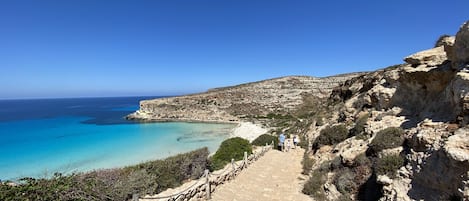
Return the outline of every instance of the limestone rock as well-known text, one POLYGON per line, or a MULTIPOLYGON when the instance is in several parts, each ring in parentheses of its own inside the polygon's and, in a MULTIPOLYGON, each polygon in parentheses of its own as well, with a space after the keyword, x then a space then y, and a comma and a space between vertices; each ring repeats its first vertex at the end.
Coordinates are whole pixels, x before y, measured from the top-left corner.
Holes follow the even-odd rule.
MULTIPOLYGON (((436 43, 435 47, 445 46, 449 46, 450 47, 454 46, 455 36, 443 35, 445 36, 440 37, 438 41, 436 43)), ((445 49, 446 51, 446 48, 445 49)))
POLYGON ((333 88, 348 79, 361 75, 363 73, 353 73, 322 78, 318 78, 305 76, 292 76, 273 79, 257 82, 228 87, 213 89, 203 93, 184 96, 141 101, 139 110, 126 118, 133 119, 155 121, 202 121, 227 122, 238 121, 244 117, 267 116, 269 113, 288 112, 296 109, 296 107, 303 103, 303 98, 305 94, 311 94, 315 97, 320 98, 328 97, 333 88))
POLYGON ((370 90, 367 94, 370 98, 372 106, 379 110, 384 109, 388 109, 391 105, 391 100, 394 95, 395 91, 396 93, 396 88, 388 87, 384 87, 384 86, 380 84, 381 85, 377 85, 370 90))
POLYGON ((437 42, 436 47, 441 46, 443 46, 446 53, 448 59, 450 60, 452 59, 454 55, 453 56, 453 51, 455 40, 455 36, 445 36, 447 37, 443 37, 438 41, 437 42))
POLYGON ((452 65, 454 69, 460 69, 465 67, 469 62, 469 21, 463 24, 457 34, 456 34, 454 46, 451 53, 450 54, 450 60, 452 61, 452 65))
POLYGON ((469 162, 469 129, 465 128, 461 128, 463 129, 456 130, 455 135, 449 137, 444 147, 445 150, 447 155, 452 159, 456 161, 463 162, 469 162))
POLYGON ((422 51, 411 55, 405 58, 404 61, 410 64, 415 65, 419 65, 434 66, 441 65, 444 61, 448 60, 447 59, 446 53, 443 46, 438 47, 427 50, 422 51))
POLYGON ((465 72, 458 72, 452 81, 448 89, 447 96, 449 97, 451 104, 454 109, 455 113, 459 115, 457 120, 460 122, 460 126, 464 126, 468 124, 469 120, 469 73, 465 72))
POLYGON ((446 137, 450 135, 450 133, 447 129, 447 125, 442 122, 433 122, 427 119, 418 125, 419 126, 415 129, 415 133, 411 134, 411 139, 409 139, 409 145, 416 151, 425 151, 431 149, 439 149, 441 146, 441 140, 446 137))
POLYGON ((393 180, 386 175, 378 175, 377 180, 377 182, 386 186, 391 185, 393 182, 393 180))
POLYGON ((349 166, 352 166, 354 162, 354 159, 359 155, 366 152, 366 151, 368 147, 366 142, 362 140, 358 140, 352 139, 346 142, 340 153, 340 156, 343 164, 345 164, 349 166))

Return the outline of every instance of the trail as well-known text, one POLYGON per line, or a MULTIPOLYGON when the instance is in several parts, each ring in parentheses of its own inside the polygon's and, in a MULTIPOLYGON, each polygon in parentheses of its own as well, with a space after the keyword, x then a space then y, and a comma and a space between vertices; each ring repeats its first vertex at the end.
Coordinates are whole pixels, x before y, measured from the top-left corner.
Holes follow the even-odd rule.
POLYGON ((297 148, 298 149, 293 149, 288 152, 281 152, 276 150, 272 150, 268 152, 256 162, 250 165, 247 169, 242 171, 235 179, 224 184, 216 188, 215 192, 213 192, 211 201, 239 201, 264 200, 281 201, 290 200, 294 201, 313 200, 309 197, 301 193, 302 185, 304 182, 301 178, 302 165, 301 164, 304 151, 305 150, 297 148))

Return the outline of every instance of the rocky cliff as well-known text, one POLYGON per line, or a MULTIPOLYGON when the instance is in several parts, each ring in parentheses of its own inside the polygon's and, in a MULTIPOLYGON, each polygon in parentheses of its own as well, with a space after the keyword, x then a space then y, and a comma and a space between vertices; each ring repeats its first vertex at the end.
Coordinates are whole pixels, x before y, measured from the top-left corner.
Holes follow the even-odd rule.
POLYGON ((304 76, 295 76, 285 77, 240 85, 236 86, 213 89, 205 93, 177 97, 156 99, 152 100, 144 100, 140 102, 140 109, 126 118, 131 119, 135 119, 147 121, 206 121, 223 122, 238 121, 242 118, 257 116, 265 116, 272 113, 287 113, 297 108, 297 106, 302 104, 304 96, 311 95, 320 98, 328 97, 333 88, 346 80, 361 74, 359 73, 347 74, 323 78, 319 78, 304 76))
POLYGON ((313 172, 319 172, 326 175, 320 188, 314 190, 317 199, 326 198, 330 200, 439 200, 469 200, 469 129, 467 125, 469 121, 469 22, 466 22, 460 29, 455 37, 448 36, 440 38, 436 47, 413 54, 403 59, 406 63, 356 77, 345 82, 332 91, 329 102, 340 105, 339 109, 324 125, 311 125, 307 133, 313 145, 310 157, 316 161, 313 172), (324 143, 324 139, 337 137, 330 133, 324 133, 325 129, 335 128, 339 125, 345 125, 350 131, 337 143, 324 143))

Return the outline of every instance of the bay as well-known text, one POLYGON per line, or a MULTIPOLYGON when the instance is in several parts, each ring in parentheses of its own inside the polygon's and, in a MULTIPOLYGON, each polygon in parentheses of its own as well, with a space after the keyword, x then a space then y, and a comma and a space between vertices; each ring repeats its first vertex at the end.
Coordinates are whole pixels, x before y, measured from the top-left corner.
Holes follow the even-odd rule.
POLYGON ((231 124, 186 123, 182 122, 152 123, 142 123, 126 120, 124 116, 137 109, 139 100, 152 98, 154 97, 117 97, 113 98, 44 99, 32 100, 0 100, 0 180, 16 180, 23 177, 33 177, 38 178, 51 176, 55 172, 67 173, 80 172, 104 168, 113 168, 122 167, 150 160, 160 159, 206 146, 211 152, 215 151, 223 140, 227 138, 235 125, 231 124))

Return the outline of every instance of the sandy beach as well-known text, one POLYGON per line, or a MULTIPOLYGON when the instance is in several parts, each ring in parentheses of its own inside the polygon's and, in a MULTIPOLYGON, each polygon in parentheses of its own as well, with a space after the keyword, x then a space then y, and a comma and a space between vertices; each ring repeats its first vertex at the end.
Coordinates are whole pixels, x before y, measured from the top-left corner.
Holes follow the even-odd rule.
POLYGON ((268 132, 268 130, 264 128, 259 125, 254 124, 250 122, 242 122, 235 128, 234 128, 230 136, 231 137, 240 137, 248 140, 251 142, 259 136, 268 132))

